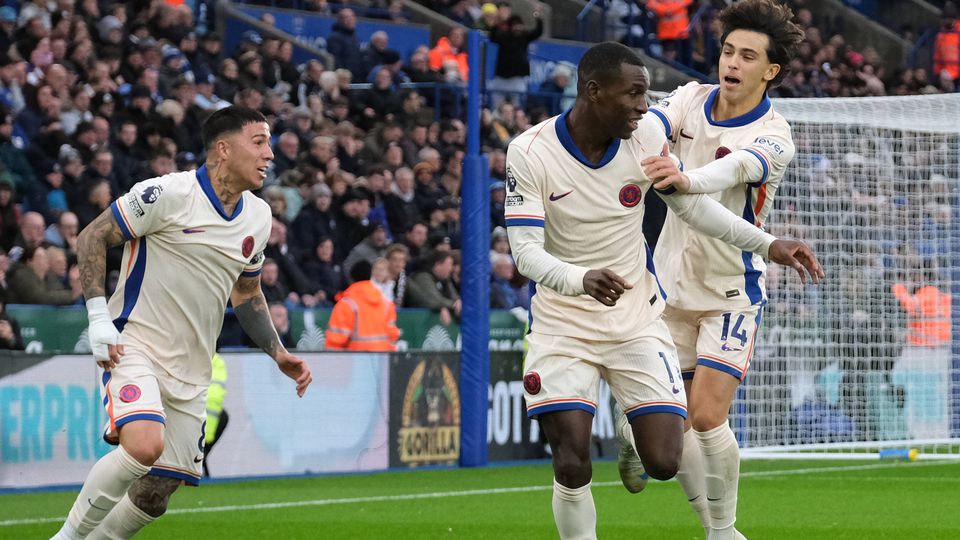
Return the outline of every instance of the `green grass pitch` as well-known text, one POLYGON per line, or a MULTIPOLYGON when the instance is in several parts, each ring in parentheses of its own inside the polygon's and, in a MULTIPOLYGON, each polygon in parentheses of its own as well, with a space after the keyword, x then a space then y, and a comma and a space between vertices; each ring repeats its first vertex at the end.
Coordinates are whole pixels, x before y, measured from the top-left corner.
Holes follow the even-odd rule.
MULTIPOLYGON (((551 473, 548 463, 473 469, 430 470, 274 480, 213 483, 197 488, 182 488, 174 496, 168 514, 142 532, 140 538, 212 539, 270 538, 301 539, 552 539, 557 538, 551 511, 551 473)), ((745 461, 742 467, 738 527, 748 538, 761 540, 794 539, 960 539, 960 462, 921 462, 911 463, 795 461, 745 461)), ((619 485, 615 462, 595 462, 593 491, 598 513, 598 536, 603 539, 636 538, 690 540, 704 537, 676 482, 651 482, 643 493, 631 495, 619 485)), ((47 538, 57 530, 76 492, 13 493, 0 496, 0 539, 47 538)))

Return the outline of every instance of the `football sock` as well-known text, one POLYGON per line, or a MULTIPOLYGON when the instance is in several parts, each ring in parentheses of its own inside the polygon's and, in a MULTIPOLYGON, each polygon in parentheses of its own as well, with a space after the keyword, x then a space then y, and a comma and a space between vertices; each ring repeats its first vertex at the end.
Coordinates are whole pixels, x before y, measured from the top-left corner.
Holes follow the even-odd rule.
POLYGON ((156 519, 136 506, 127 493, 97 528, 88 536, 88 540, 123 540, 131 538, 143 528, 156 519))
POLYGON ((66 521, 81 538, 85 538, 107 515, 123 496, 134 481, 149 472, 150 468, 140 463, 129 454, 121 445, 103 457, 91 469, 66 521))
POLYGON ((596 540, 596 511, 591 491, 591 482, 578 488, 569 488, 560 484, 554 478, 554 484, 552 505, 557 529, 562 540, 596 540))
POLYGON ((721 530, 730 528, 731 534, 736 520, 736 513, 739 473, 739 462, 740 454, 736 439, 730 427, 726 423, 706 432, 695 432, 701 447, 706 481, 706 494, 711 520, 712 528, 721 530))
POLYGON ((703 456, 698 439, 693 429, 689 429, 684 433, 683 442, 683 450, 679 469, 677 473, 677 479, 681 485, 690 505, 697 515, 702 525, 706 529, 712 526, 706 498, 706 485, 703 456))

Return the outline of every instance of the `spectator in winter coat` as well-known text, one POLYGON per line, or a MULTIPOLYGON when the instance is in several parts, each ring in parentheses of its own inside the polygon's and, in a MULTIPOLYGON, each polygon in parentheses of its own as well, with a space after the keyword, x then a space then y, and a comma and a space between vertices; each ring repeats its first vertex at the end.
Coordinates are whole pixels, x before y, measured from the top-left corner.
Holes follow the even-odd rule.
POLYGON ((427 258, 424 264, 425 270, 416 273, 410 278, 407 291, 405 304, 409 307, 420 307, 430 309, 438 313, 442 324, 449 325, 455 317, 459 319, 462 306, 459 295, 451 280, 453 269, 453 257, 450 252, 434 251, 427 258))
POLYGON ((345 282, 341 266, 333 262, 334 246, 331 238, 321 238, 311 257, 307 258, 303 266, 305 275, 319 287, 316 296, 319 304, 328 304, 332 302, 337 293, 343 289, 345 282))
POLYGON ((10 286, 8 291, 11 303, 54 305, 68 305, 76 303, 82 292, 78 270, 74 267, 70 273, 70 289, 63 289, 53 282, 47 279, 50 268, 48 256, 45 247, 32 247, 26 249, 17 268, 10 279, 10 286))
POLYGON ((337 20, 332 29, 330 36, 327 40, 327 51, 334 55, 337 67, 348 69, 352 74, 355 81, 364 81, 367 74, 363 72, 363 59, 359 41, 355 34, 356 22, 356 15, 352 9, 346 8, 340 10, 337 14, 337 20))
POLYGON ((491 94, 492 105, 494 109, 503 99, 508 98, 516 104, 520 104, 523 96, 527 90, 527 79, 530 73, 528 50, 530 44, 541 37, 543 30, 543 23, 538 5, 533 12, 535 23, 534 28, 529 30, 525 27, 523 19, 518 15, 511 15, 504 24, 498 25, 491 30, 489 36, 490 41, 499 45, 495 70, 495 77, 489 84, 490 91, 499 91, 491 94), (515 93, 512 95, 499 92, 515 93))

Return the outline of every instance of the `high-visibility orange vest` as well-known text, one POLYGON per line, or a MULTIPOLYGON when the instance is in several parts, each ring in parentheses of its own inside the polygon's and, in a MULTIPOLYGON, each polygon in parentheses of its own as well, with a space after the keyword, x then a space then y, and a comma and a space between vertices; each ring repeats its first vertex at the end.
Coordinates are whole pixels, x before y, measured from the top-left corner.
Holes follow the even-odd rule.
POLYGON ((661 41, 667 41, 685 39, 689 38, 688 29, 689 24, 688 7, 693 0, 650 0, 646 6, 657 15, 657 38, 661 41))
POLYGON ((907 340, 910 344, 920 346, 940 346, 949 344, 951 336, 951 295, 941 292, 937 287, 930 285, 923 286, 911 295, 904 284, 898 283, 893 286, 892 290, 908 316, 907 331, 907 340))
POLYGON ((468 81, 469 67, 467 54, 463 49, 455 53, 448 38, 445 36, 439 39, 437 45, 428 52, 428 61, 430 69, 437 71, 441 70, 444 62, 449 59, 456 61, 458 70, 463 81, 468 81))
POLYGON ((939 32, 935 38, 934 51, 934 72, 936 77, 939 78, 941 73, 945 71, 949 74, 950 78, 954 80, 960 79, 960 21, 951 30, 939 32))
POLYGON ((393 303, 385 298, 379 289, 368 279, 353 284, 337 296, 337 301, 332 312, 326 332, 326 349, 375 352, 388 352, 396 350, 396 342, 400 336, 400 332, 396 325, 396 309, 393 303))

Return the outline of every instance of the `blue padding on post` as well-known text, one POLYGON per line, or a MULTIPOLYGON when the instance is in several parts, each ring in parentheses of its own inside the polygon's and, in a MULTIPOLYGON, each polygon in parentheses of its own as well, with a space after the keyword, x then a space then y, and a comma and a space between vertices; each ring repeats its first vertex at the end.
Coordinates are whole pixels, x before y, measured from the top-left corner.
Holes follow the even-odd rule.
POLYGON ((489 370, 488 342, 489 338, 489 293, 490 271, 489 253, 490 241, 489 167, 486 157, 480 154, 480 81, 483 77, 481 65, 481 34, 474 30, 468 34, 468 55, 470 66, 468 86, 467 150, 463 165, 462 202, 462 284, 461 295, 464 308, 461 326, 462 347, 460 369, 461 416, 461 445, 460 464, 467 467, 484 466, 488 462, 487 429, 489 370))

